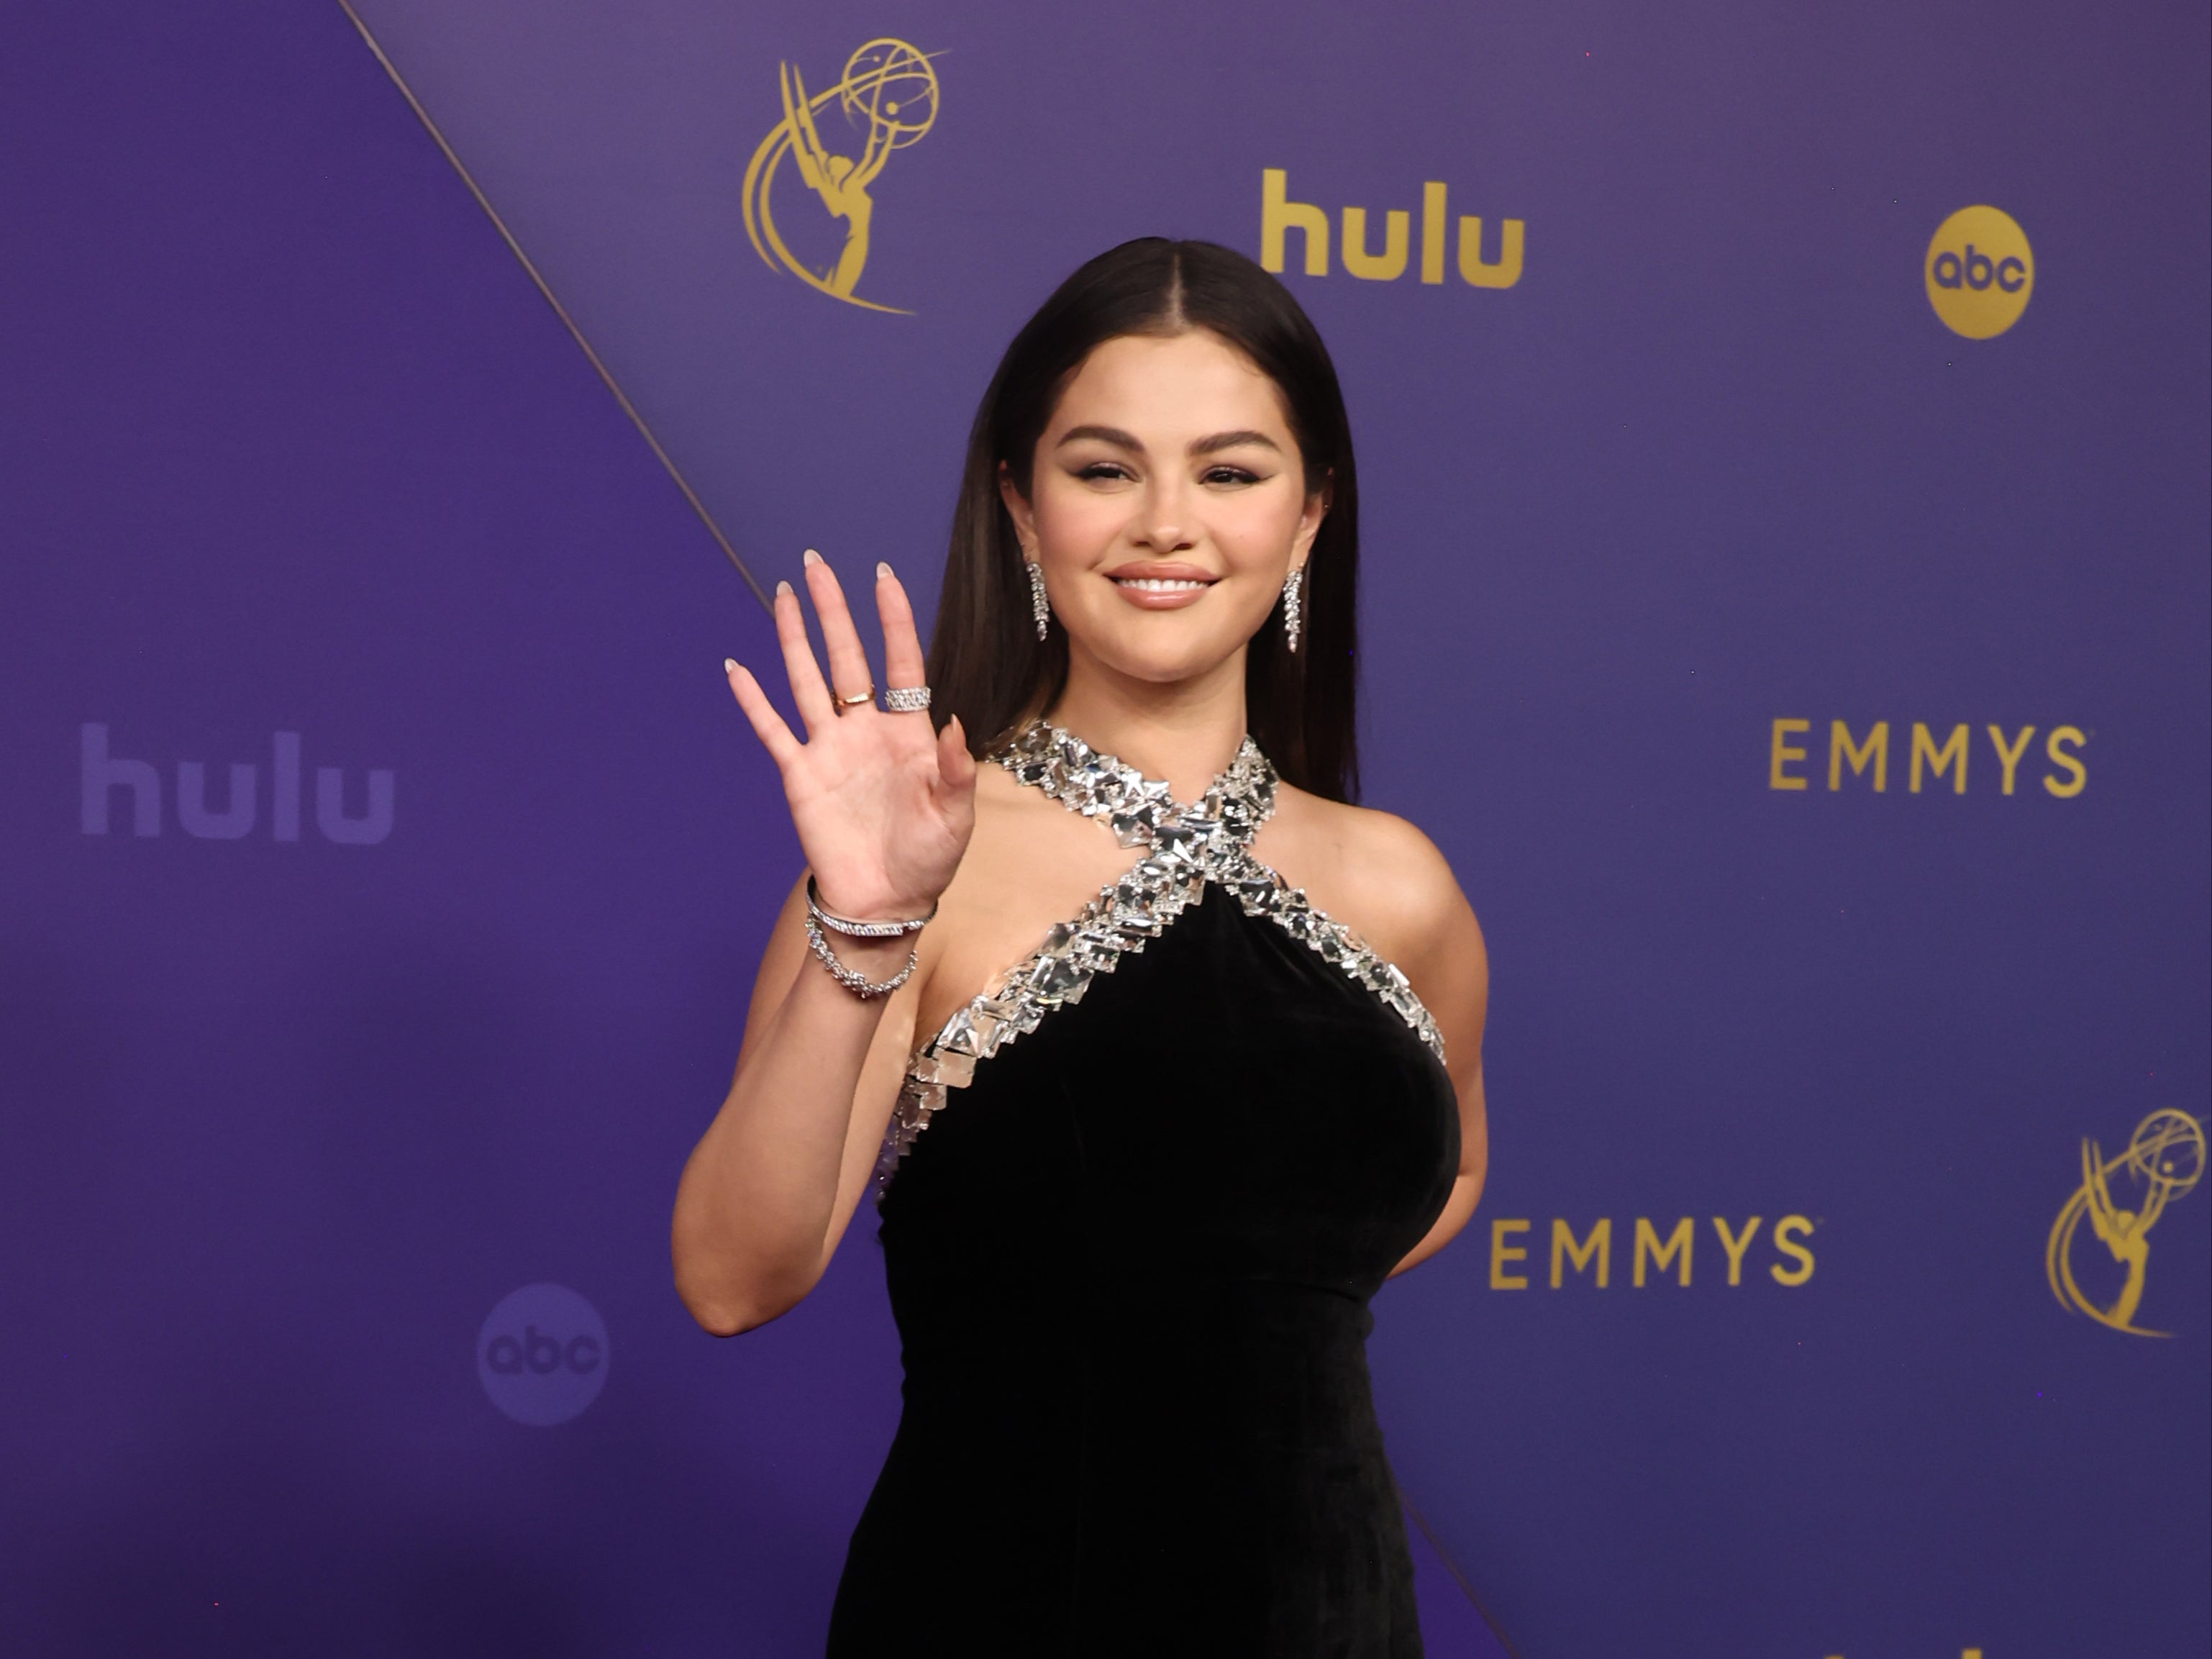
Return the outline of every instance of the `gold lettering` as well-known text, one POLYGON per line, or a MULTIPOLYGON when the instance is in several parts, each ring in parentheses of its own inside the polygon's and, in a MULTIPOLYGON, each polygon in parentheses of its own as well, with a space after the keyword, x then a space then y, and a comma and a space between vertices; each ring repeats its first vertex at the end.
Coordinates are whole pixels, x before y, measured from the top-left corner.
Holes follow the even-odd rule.
POLYGON ((1645 1284, 1647 1258, 1663 1274, 1679 1255, 1678 1283, 1686 1287, 1691 1284, 1694 1230, 1691 1217, 1680 1218, 1663 1245, 1648 1218, 1638 1217, 1636 1221, 1632 1277, 1633 1286, 1642 1288, 1645 1284))
POLYGON ((1499 258, 1493 264, 1484 262, 1481 257, 1481 217, 1462 216, 1459 223, 1458 267, 1462 278, 1472 286, 1483 289, 1509 289, 1517 283, 1522 272, 1524 246, 1524 222, 1510 218, 1502 222, 1499 258))
POLYGON ((1838 719, 1832 722, 1827 786, 1831 791, 1840 791, 1842 766, 1848 757, 1854 776, 1863 775, 1869 759, 1874 764, 1874 792, 1885 793, 1889 729, 1887 721, 1876 721, 1862 746, 1853 742, 1847 723, 1838 719))
POLYGON ((1517 1290, 1528 1288, 1528 1281, 1525 1276, 1508 1274, 1504 1271, 1506 1264, 1525 1260, 1528 1253, 1525 1248, 1507 1245, 1504 1241, 1509 1233, 1526 1233, 1531 1224, 1526 1219, 1499 1218, 1492 1220, 1490 1269, 1490 1287, 1494 1290, 1517 1290))
POLYGON ((1578 1244, 1568 1223, 1556 1217, 1552 1222, 1549 1285, 1554 1289, 1562 1287, 1565 1261, 1571 1260, 1577 1273, 1589 1272, 1595 1257, 1596 1286, 1601 1289, 1607 1287, 1609 1277, 1610 1218, 1602 1217, 1594 1224, 1588 1239, 1578 1244))
POLYGON ((1813 1253, 1796 1242, 1797 1237, 1810 1236, 1814 1224, 1803 1215, 1791 1214, 1777 1222, 1771 1237, 1777 1251, 1795 1258, 1797 1265, 1786 1269, 1778 1262, 1770 1267, 1770 1274, 1777 1283, 1788 1286, 1803 1285, 1813 1275, 1815 1263, 1813 1253))
POLYGON ((1779 791, 1802 791, 1808 787, 1806 778, 1785 772, 1786 764, 1806 759, 1807 750, 1786 744, 1786 737, 1809 732, 1810 720, 1794 719, 1775 719, 1771 726, 1770 759, 1770 789, 1779 791))
POLYGON ((1760 1227, 1762 1218, 1756 1216, 1750 1218, 1740 1236, 1732 1234, 1726 1218, 1717 1216, 1711 1218, 1728 1259, 1728 1285, 1740 1287, 1741 1267, 1744 1255, 1760 1227))
POLYGON ((2002 769, 2001 793, 2008 797, 2014 793, 2017 765, 2037 728, 2033 724, 2021 728, 2012 745, 2008 749, 2002 728, 1992 723, 1985 728, 1998 756, 2002 769))
POLYGON ((2041 782, 2047 792, 2056 798, 2069 799, 2080 795, 2086 786, 2086 768, 2075 755, 2062 749, 2063 744, 2069 744, 2077 749, 2088 740, 2084 732, 2071 726, 2062 726, 2052 730, 2046 742, 2046 755, 2053 764, 2065 769, 2071 775, 2069 782, 2058 782, 2053 775, 2046 775, 2041 782))
POLYGON ((1316 205, 1286 199, 1286 169, 1263 168, 1263 187, 1261 264, 1265 270, 1279 273, 1284 270, 1285 232, 1294 229, 1304 233, 1304 269, 1306 275, 1323 277, 1328 271, 1329 227, 1327 215, 1316 205))
POLYGON ((1954 785, 1955 794, 1966 793, 1968 748, 1968 726, 1963 723, 1956 725, 1939 750, 1929 727, 1925 723, 1916 721, 1913 727, 1908 788, 1910 793, 1921 793, 1923 760, 1938 781, 1943 777, 1947 768, 1955 760, 1957 772, 1954 785))
POLYGON ((1379 257, 1368 253, 1366 246, 1366 211, 1361 208, 1346 206, 1343 210, 1342 260, 1348 275, 1370 281, 1393 281, 1404 272, 1407 260, 1410 216, 1402 210, 1386 211, 1386 249, 1379 257))
POLYGON ((1443 182, 1430 181, 1424 183, 1422 242, 1420 282, 1428 284, 1442 284, 1444 280, 1448 222, 1446 211, 1447 187, 1443 182))

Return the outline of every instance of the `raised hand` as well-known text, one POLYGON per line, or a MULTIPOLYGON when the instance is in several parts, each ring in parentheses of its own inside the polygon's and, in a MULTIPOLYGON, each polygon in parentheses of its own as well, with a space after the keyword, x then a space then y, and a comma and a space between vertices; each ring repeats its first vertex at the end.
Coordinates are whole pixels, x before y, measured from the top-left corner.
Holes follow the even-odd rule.
MULTIPOLYGON (((750 672, 732 660, 726 664, 730 688, 779 769, 794 824, 825 908, 861 920, 906 919, 926 914, 953 878, 973 830, 975 769, 957 717, 937 733, 927 713, 890 713, 855 699, 877 686, 840 586, 826 562, 810 550, 804 574, 823 632, 830 665, 826 680, 808 640, 799 600, 787 583, 779 584, 773 609, 791 691, 807 736, 803 743, 782 720, 750 672)), ((887 687, 912 688, 925 684, 924 660, 908 598, 887 564, 878 565, 876 599, 885 641, 887 687)))

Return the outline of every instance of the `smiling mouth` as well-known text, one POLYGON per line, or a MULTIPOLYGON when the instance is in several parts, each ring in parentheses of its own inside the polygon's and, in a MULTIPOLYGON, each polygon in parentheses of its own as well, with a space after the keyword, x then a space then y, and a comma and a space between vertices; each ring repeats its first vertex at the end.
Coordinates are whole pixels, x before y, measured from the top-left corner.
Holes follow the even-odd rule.
POLYGON ((1200 592, 1212 585, 1210 580, 1155 577, 1117 577, 1112 579, 1115 586, 1125 590, 1161 593, 1200 592))

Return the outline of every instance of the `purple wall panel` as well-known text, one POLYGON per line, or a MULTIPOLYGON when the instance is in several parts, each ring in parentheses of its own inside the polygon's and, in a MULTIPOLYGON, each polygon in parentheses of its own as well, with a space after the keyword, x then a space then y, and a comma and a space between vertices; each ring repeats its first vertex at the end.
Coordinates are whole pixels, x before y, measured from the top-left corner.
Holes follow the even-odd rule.
POLYGON ((665 1226, 677 1168, 725 1080, 755 952, 796 851, 760 799, 775 778, 730 727, 717 664, 768 637, 763 617, 336 8, 264 7, 197 17, 150 7, 12 27, 9 98, 9 544, 0 577, 8 683, 0 1074, 6 1078, 9 1480, 5 1483, 12 1651, 424 1653, 803 1650, 817 1640, 843 1540, 896 1416, 896 1362, 866 1249, 734 1371, 669 1291, 665 1226), (511 1424, 486 1402, 471 1350, 495 1302, 541 1279, 572 1285, 607 1316, 607 1387, 588 1414, 556 1431, 511 1424), (150 763, 161 798, 159 836, 135 836, 130 787, 116 790, 106 836, 82 832, 79 729, 104 723, 111 755, 150 763), (256 763, 258 823, 241 839, 201 840, 178 822, 177 764, 256 763), (358 815, 371 768, 393 772, 393 826, 378 845, 335 844, 316 824, 315 772, 341 766, 358 815), (307 804, 297 842, 276 840, 270 775, 277 732, 300 733, 307 804))
MULTIPOLYGON (((2201 1651, 2212 1628, 2212 1192, 2179 1197, 2155 1229, 2140 1339, 2067 1315, 2044 1283, 2043 1246, 2092 1136, 2112 1153, 2159 1107, 2206 1115, 2212 830, 2212 325, 2206 18, 2201 7, 1533 8, 1229 9, 640 6, 368 3, 364 19, 755 573, 772 582, 808 544, 933 585, 964 425, 1005 337, 1066 269, 1122 236, 1164 230, 1260 251, 1261 169, 1322 208, 1419 212, 1429 179, 1463 212, 1526 222, 1526 269, 1508 290, 1298 271, 1347 383, 1366 480, 1369 796, 1436 836, 1482 914, 1494 954, 1492 1188, 1464 1241, 1382 1296, 1372 1356, 1400 1477, 1462 1571, 1527 1656, 2201 1651), (826 88, 855 46, 885 34, 939 53, 939 118, 883 173, 862 293, 914 315, 845 307, 756 258, 738 211, 745 159, 776 120, 780 62, 826 88), (1987 201, 2033 240, 2034 298, 2008 334, 1961 339, 1930 310, 1920 265, 1947 214, 1987 201), (1808 1217, 1817 1271, 1790 1287, 1764 1233, 1733 1289, 1709 1218, 1808 1217), (1889 788, 1826 787, 1831 720, 1893 726, 1889 788), (1970 726, 1972 787, 1906 787, 1912 722, 1970 726), (1695 1282, 1630 1282, 1633 1225, 1697 1224, 1695 1282), (1547 1285, 1550 1228, 1613 1226, 1610 1285, 1547 1285), (1771 722, 1807 719, 1807 791, 1768 787, 1771 722), (2087 787, 2050 795, 2045 734, 2081 728, 2087 787), (1982 727, 2039 728, 2008 796, 1982 727)), ((727 1076, 757 946, 796 858, 774 781, 717 683, 720 657, 768 655, 762 614, 337 8, 108 5, 9 21, 3 475, 0 832, 0 1237, 6 1240, 9 1646, 29 1652, 808 1653, 896 1411, 896 1346, 865 1232, 801 1310, 735 1345, 699 1335, 668 1289, 665 1224, 676 1171, 727 1076)), ((1432 1649, 1479 1652, 1441 1564, 1424 1555, 1432 1649)), ((775 205, 807 258, 836 258, 836 228, 789 177, 775 205)))

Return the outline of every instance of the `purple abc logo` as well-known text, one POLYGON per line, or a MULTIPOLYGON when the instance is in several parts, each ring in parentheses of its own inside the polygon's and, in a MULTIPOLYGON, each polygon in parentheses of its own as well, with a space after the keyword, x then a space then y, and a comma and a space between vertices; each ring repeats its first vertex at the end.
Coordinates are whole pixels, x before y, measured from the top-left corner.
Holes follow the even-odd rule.
POLYGON ((574 1419, 591 1405, 605 1385, 609 1353, 606 1328, 596 1309, 577 1292, 557 1284, 541 1283, 523 1286, 501 1299, 484 1322, 476 1344, 479 1378, 489 1401, 511 1419, 532 1426, 552 1426, 574 1419))
POLYGON ((2007 294, 2017 293, 2027 282, 2027 264, 2021 258, 2009 255, 1993 259, 1968 241, 1962 254, 1948 251, 1938 253, 1931 264, 1932 279, 1938 287, 1954 290, 1962 287, 1978 291, 1988 289, 1992 283, 2007 294))

